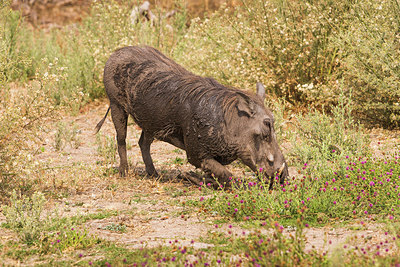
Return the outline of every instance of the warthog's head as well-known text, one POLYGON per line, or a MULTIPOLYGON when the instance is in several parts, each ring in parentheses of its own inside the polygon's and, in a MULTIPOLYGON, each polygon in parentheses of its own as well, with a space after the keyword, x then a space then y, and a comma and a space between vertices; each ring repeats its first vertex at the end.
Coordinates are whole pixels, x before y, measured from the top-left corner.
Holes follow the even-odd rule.
POLYGON ((241 149, 239 158, 256 173, 260 172, 265 176, 270 177, 270 188, 272 188, 275 178, 275 177, 279 177, 279 181, 282 185, 285 179, 288 175, 288 167, 284 157, 278 145, 274 127, 274 117, 272 112, 264 106, 265 92, 265 88, 261 83, 257 83, 257 94, 259 98, 252 101, 251 99, 246 101, 246 98, 237 102, 239 128, 234 127, 241 133, 237 136, 240 136, 239 140, 241 149))

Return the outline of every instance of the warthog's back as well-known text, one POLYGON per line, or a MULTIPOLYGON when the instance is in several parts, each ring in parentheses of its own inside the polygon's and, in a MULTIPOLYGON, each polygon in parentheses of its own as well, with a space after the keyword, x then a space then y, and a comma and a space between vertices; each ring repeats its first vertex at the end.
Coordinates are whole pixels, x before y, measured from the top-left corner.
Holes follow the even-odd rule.
POLYGON ((194 115, 216 120, 216 126, 224 119, 221 107, 226 99, 236 94, 239 90, 229 89, 210 78, 206 78, 195 75, 182 67, 153 48, 149 47, 125 47, 112 54, 105 67, 104 80, 106 90, 111 102, 119 103, 135 120, 140 127, 154 133, 157 138, 178 128, 189 127, 188 123, 192 120, 186 117, 194 115))

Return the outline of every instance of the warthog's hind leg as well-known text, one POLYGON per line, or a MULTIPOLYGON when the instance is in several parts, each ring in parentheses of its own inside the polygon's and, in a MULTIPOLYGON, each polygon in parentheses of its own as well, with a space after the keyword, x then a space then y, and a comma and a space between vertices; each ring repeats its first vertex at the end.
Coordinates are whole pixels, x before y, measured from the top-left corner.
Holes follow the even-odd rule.
POLYGON ((110 104, 112 119, 116 130, 117 136, 118 151, 120 159, 120 163, 119 172, 121 176, 125 176, 128 172, 128 167, 127 156, 126 145, 127 127, 127 123, 128 115, 123 109, 123 108, 118 105, 114 104, 110 104))

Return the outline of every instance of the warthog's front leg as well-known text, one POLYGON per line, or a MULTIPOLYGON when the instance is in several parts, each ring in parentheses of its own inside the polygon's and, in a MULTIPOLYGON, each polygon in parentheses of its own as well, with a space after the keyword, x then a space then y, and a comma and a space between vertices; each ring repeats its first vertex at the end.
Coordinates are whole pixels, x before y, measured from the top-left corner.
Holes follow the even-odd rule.
MULTIPOLYGON (((232 177, 232 173, 231 172, 227 170, 227 168, 220 163, 214 159, 203 159, 201 163, 201 168, 203 171, 212 175, 217 179, 218 183, 224 187, 230 187, 230 177, 232 177)), ((214 183, 215 185, 215 180, 214 183)))
POLYGON ((200 168, 206 173, 205 178, 193 172, 186 172, 179 175, 179 177, 190 181, 195 184, 200 186, 204 184, 210 184, 216 189, 222 185, 224 189, 232 186, 229 178, 233 176, 224 166, 217 161, 213 159, 206 159, 201 161, 201 166, 195 166, 200 168))
POLYGON ((152 158, 150 152, 150 146, 154 139, 154 137, 150 134, 148 132, 142 131, 139 141, 139 145, 141 150, 143 161, 144 161, 147 174, 151 176, 158 177, 158 174, 155 169, 152 158))

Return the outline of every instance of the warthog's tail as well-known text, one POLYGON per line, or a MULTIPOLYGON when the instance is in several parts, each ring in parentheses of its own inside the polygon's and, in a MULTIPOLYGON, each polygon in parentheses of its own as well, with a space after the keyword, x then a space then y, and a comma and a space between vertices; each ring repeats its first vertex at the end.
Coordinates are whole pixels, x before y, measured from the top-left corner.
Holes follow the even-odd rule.
POLYGON ((96 125, 95 129, 95 133, 93 134, 97 134, 101 128, 110 110, 110 107, 109 107, 105 115, 101 121, 98 121, 100 122, 96 125))

